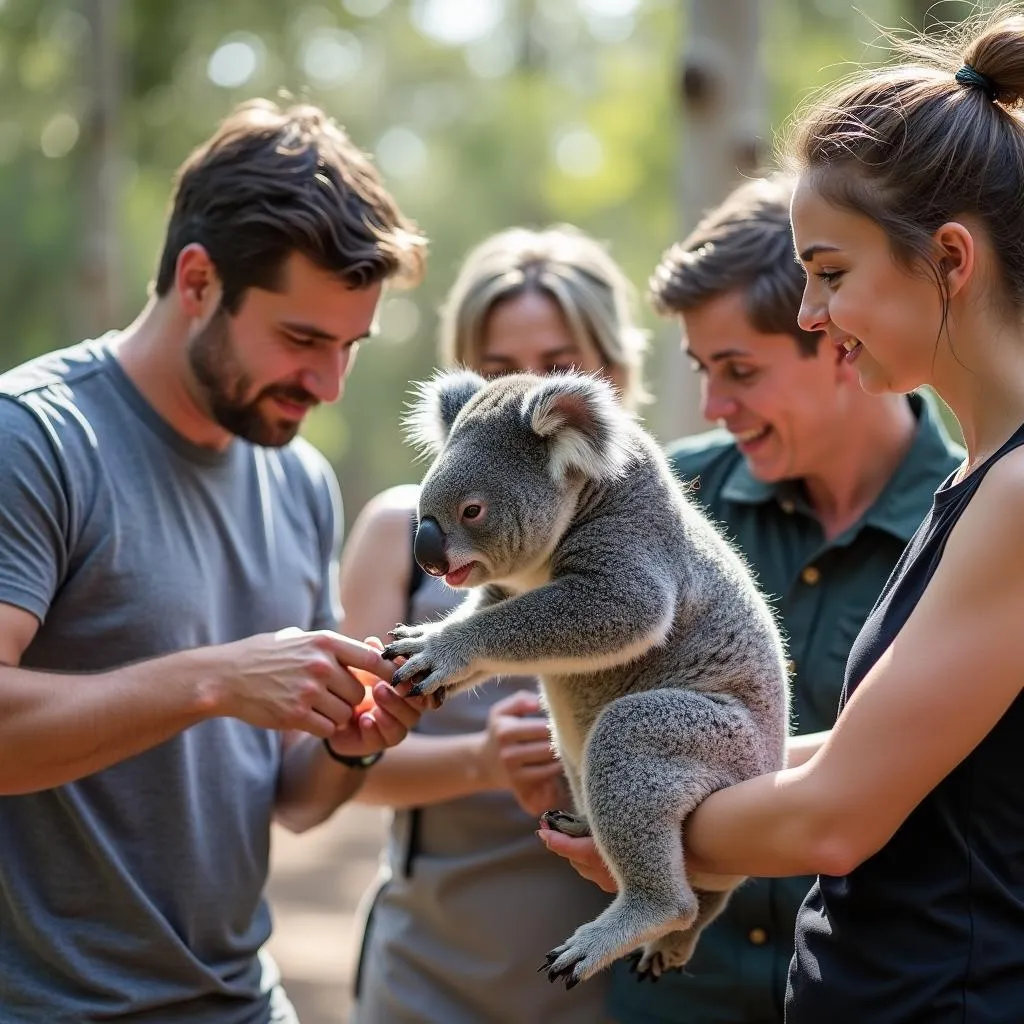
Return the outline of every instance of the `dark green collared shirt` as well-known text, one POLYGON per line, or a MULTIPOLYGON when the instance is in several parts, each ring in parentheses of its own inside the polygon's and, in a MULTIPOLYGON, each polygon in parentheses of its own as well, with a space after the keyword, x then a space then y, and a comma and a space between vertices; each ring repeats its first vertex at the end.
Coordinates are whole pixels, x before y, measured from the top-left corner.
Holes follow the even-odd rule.
MULTIPOLYGON (((934 491, 962 460, 965 452, 949 438, 931 399, 913 395, 910 400, 919 422, 911 448, 879 497, 858 523, 828 542, 798 483, 767 485, 754 479, 730 435, 718 430, 679 442, 668 450, 674 469, 683 481, 697 481, 691 494, 738 545, 779 614, 788 642, 793 700, 792 733, 825 731, 834 723, 850 647, 903 550, 930 507, 934 491)), ((725 912, 703 933, 694 957, 684 972, 670 972, 653 985, 638 982, 624 961, 612 967, 611 1017, 622 1024, 782 1024, 786 976, 792 954, 795 914, 813 879, 747 880, 732 896, 725 912)))

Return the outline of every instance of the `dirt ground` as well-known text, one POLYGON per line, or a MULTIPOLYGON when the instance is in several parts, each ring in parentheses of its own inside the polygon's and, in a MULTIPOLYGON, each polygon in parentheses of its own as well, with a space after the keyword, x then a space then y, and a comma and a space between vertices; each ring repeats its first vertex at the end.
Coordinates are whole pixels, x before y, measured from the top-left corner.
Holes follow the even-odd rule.
POLYGON ((303 1024, 347 1024, 351 1007, 350 988, 357 948, 355 916, 359 901, 373 878, 385 830, 385 812, 373 808, 345 806, 324 825, 304 835, 294 836, 275 826, 272 842, 269 894, 274 916, 274 935, 268 947, 281 968, 285 986, 303 1024))

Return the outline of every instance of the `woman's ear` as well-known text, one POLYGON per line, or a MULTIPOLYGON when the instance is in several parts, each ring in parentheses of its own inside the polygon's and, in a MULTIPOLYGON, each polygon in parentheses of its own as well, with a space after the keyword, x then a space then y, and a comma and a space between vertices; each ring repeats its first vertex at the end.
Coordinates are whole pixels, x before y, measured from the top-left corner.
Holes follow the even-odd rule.
POLYGON ((975 270, 977 251, 975 238, 970 229, 958 221, 951 221, 939 226, 934 235, 940 271, 946 280, 949 296, 954 297, 969 282, 975 270))

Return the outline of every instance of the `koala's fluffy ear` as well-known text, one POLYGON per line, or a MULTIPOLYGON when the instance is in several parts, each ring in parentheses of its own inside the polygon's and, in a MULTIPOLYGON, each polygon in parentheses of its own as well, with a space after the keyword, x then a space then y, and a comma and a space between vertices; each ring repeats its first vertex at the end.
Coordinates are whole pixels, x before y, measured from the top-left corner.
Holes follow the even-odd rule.
POLYGON ((521 410, 524 420, 536 434, 550 441, 550 469, 553 477, 560 481, 572 472, 594 480, 611 480, 621 475, 634 452, 629 414, 623 409, 612 386, 602 378, 575 373, 552 375, 531 389, 524 397, 521 410))
POLYGON ((438 373, 430 381, 415 383, 415 397, 403 422, 407 441, 427 455, 436 455, 441 449, 449 436, 453 423, 463 407, 486 383, 482 377, 468 370, 451 370, 438 373))

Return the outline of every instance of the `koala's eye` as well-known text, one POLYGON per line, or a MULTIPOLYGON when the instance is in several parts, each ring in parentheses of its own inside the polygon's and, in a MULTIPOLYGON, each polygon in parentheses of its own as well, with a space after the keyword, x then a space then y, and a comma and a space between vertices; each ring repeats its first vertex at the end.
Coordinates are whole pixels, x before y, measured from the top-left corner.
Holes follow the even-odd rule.
POLYGON ((481 515, 483 511, 483 506, 477 503, 472 503, 465 506, 462 512, 462 519, 472 521, 478 519, 481 515))

